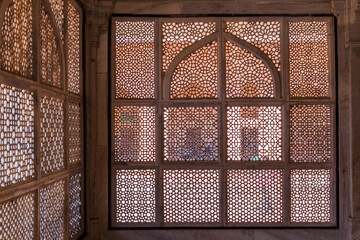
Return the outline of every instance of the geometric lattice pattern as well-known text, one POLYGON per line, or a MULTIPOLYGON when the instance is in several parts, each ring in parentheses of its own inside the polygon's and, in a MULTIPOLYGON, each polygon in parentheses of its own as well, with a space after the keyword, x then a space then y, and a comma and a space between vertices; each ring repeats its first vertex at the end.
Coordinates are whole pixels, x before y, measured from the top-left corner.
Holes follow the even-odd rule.
POLYGON ((289 33, 290 77, 290 97, 329 97, 329 62, 327 22, 313 21, 315 22, 289 22, 289 33))
POLYGON ((155 108, 152 106, 115 106, 115 161, 124 162, 144 162, 155 161, 155 108))
POLYGON ((291 170, 291 222, 330 222, 330 170, 322 169, 314 170, 310 169, 302 170, 291 170))
POLYGON ((274 95, 274 82, 269 67, 265 63, 250 52, 231 42, 226 42, 226 98, 238 98, 273 97, 274 95))
POLYGON ((59 181, 41 188, 40 191, 40 235, 41 239, 53 240, 57 240, 64 239, 65 231, 65 180, 61 180, 59 181))
POLYGON ((55 20, 57 24, 59 31, 59 32, 61 39, 63 39, 64 31, 64 0, 47 0, 49 1, 52 12, 54 14, 55 20))
POLYGON ((327 162, 331 161, 331 128, 330 105, 297 105, 290 108, 290 159, 294 162, 327 162))
POLYGON ((5 16, 1 27, 0 38, 0 63, 2 69, 26 77, 31 78, 33 74, 33 46, 32 29, 33 25, 32 12, 32 0, 13 0, 9 7, 5 10, 5 16))
POLYGON ((35 231, 35 194, 32 192, 21 196, 13 200, 8 201, 0 204, 0 239, 4 240, 29 239, 34 239, 35 231))
POLYGON ((219 222, 220 218, 219 194, 220 190, 219 181, 219 170, 164 170, 163 174, 164 196, 164 222, 169 223, 196 223, 219 222))
POLYGON ((1 84, 0 87, 0 167, 0 187, 23 181, 30 178, 33 178, 35 173, 34 166, 35 157, 34 148, 34 96, 32 92, 16 88, 1 84))
POLYGON ((228 107, 227 116, 228 124, 228 160, 233 161, 281 161, 282 151, 282 140, 281 107, 271 106, 246 106, 240 107, 236 106, 234 107, 228 107))
POLYGON ((270 21, 266 22, 262 21, 257 21, 255 22, 226 22, 226 27, 225 32, 230 33, 239 38, 248 42, 258 48, 266 54, 273 62, 276 68, 280 71, 281 56, 280 53, 280 22, 276 21, 270 21))
POLYGON ((56 41, 55 39, 54 30, 52 26, 48 15, 45 10, 43 6, 41 7, 40 22, 40 41, 41 47, 40 51, 41 61, 41 78, 42 82, 58 87, 61 87, 60 71, 60 59, 56 41))
POLYGON ((217 112, 217 107, 170 107, 164 109, 164 149, 165 161, 214 161, 218 160, 218 135, 217 112))
POLYGON ((70 175, 69 186, 69 233, 70 239, 74 237, 80 232, 81 228, 81 173, 77 173, 71 176, 70 175))
POLYGON ((147 169, 140 170, 134 169, 136 170, 116 170, 116 221, 120 223, 140 223, 155 222, 155 170, 147 169))
POLYGON ((116 55, 115 59, 116 65, 116 98, 154 98, 155 90, 155 86, 154 41, 154 22, 116 22, 115 49, 116 55))
POLYGON ((243 223, 257 223, 282 222, 282 204, 283 200, 282 189, 282 170, 264 169, 247 170, 241 169, 243 170, 227 170, 227 198, 228 202, 227 206, 228 212, 227 218, 228 222, 243 223))
POLYGON ((76 103, 69 102, 68 105, 68 128, 69 150, 69 156, 68 156, 70 165, 71 164, 77 164, 81 162, 81 122, 80 124, 81 119, 80 104, 76 103))
POLYGON ((186 22, 180 23, 174 22, 162 23, 162 29, 163 45, 162 49, 163 53, 163 71, 165 72, 171 63, 174 58, 187 47, 204 38, 210 35, 216 31, 216 26, 215 22, 186 22))
POLYGON ((170 91, 170 99, 187 98, 217 98, 217 92, 217 42, 215 41, 202 47, 189 55, 181 61, 175 69, 171 78, 170 91))
POLYGON ((40 117, 41 151, 41 173, 44 174, 50 173, 64 168, 64 119, 63 100, 45 96, 41 98, 40 109, 40 117))
POLYGON ((80 13, 69 1, 68 5, 67 28, 67 58, 68 56, 67 63, 67 69, 68 87, 68 91, 76 94, 80 94, 80 30, 81 32, 80 25, 80 13))

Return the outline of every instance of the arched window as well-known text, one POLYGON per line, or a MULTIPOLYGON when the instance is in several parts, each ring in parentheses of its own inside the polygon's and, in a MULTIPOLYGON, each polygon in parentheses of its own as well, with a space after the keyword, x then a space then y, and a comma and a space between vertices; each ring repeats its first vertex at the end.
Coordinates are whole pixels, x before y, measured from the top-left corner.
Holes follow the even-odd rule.
POLYGON ((335 126, 335 95, 333 67, 331 18, 251 17, 215 18, 131 18, 113 17, 112 22, 112 79, 111 100, 112 104, 111 213, 111 227, 182 227, 311 226, 336 226, 335 181, 336 177, 335 126), (134 132, 133 137, 120 137, 130 128, 134 132), (139 113, 130 124, 122 115, 133 116, 139 113), (127 151, 126 157, 120 151, 127 151))

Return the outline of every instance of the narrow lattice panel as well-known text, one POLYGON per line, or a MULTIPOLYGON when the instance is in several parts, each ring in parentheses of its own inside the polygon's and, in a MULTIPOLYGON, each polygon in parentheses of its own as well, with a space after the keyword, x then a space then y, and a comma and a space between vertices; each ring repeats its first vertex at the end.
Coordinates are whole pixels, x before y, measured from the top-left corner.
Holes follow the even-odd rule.
POLYGON ((60 67, 60 61, 58 49, 57 44, 55 38, 54 31, 52 26, 48 15, 45 10, 43 6, 41 7, 40 24, 40 41, 41 47, 40 51, 41 63, 41 81, 48 84, 58 87, 61 87, 60 72, 61 72, 60 67))
POLYGON ((42 174, 50 173, 64 168, 64 119, 63 100, 45 96, 41 98, 40 109, 40 123, 41 143, 40 147, 41 153, 41 170, 42 174))
POLYGON ((0 204, 0 239, 4 240, 29 239, 34 239, 35 235, 35 193, 28 193, 17 198, 0 204))
POLYGON ((80 35, 80 30, 81 32, 80 23, 80 13, 69 1, 68 5, 67 28, 67 71, 68 87, 68 91, 73 93, 80 94, 80 35))
POLYGON ((72 164, 77 164, 81 162, 81 113, 80 104, 78 103, 69 102, 68 105, 68 127, 69 149, 69 163, 72 164))
POLYGON ((328 26, 327 22, 319 22, 289 22, 289 45, 290 67, 290 97, 329 97, 329 65, 328 26))
POLYGON ((298 105, 290 107, 290 159, 294 162, 326 162, 331 161, 331 129, 330 106, 326 105, 298 105))
POLYGON ((228 160, 233 161, 280 161, 282 154, 282 124, 281 122, 282 118, 281 107, 269 106, 245 106, 243 107, 228 107, 227 116, 228 124, 227 122, 228 130, 227 142, 228 148, 228 160))
POLYGON ((190 22, 182 23, 171 22, 167 23, 162 23, 162 32, 163 40, 162 38, 163 49, 162 47, 163 55, 163 71, 165 72, 171 63, 174 58, 182 51, 187 47, 204 38, 210 35, 216 31, 216 26, 215 22, 190 22))
POLYGON ((255 55, 235 44, 230 42, 226 42, 226 98, 244 98, 267 97, 274 97, 274 81, 270 70, 263 60, 259 59, 255 55))
POLYGON ((264 169, 259 169, 255 170, 228 170, 227 173, 227 221, 233 223, 255 223, 282 222, 282 205, 283 201, 282 188, 282 170, 264 169))
POLYGON ((149 106, 121 106, 115 107, 115 161, 126 162, 144 162, 155 161, 155 107, 149 106))
POLYGON ((0 87, 0 157, 0 185, 1 187, 29 179, 34 177, 35 172, 34 167, 35 156, 34 149, 34 96, 32 92, 16 88, 1 84, 0 87))
POLYGON ((273 62, 276 68, 280 71, 281 70, 280 39, 280 22, 276 21, 271 21, 263 22, 265 21, 246 22, 240 21, 242 22, 226 22, 226 29, 225 31, 234 35, 237 37, 250 43, 265 53, 273 62))
POLYGON ((1 29, 0 36, 0 61, 2 69, 20 75, 30 78, 33 74, 33 44, 32 29, 33 25, 32 12, 32 0, 13 0, 9 7, 5 10, 5 15, 1 29))
POLYGON ((164 222, 169 223, 210 223, 219 222, 219 212, 220 208, 219 199, 219 194, 220 190, 219 183, 219 170, 164 170, 163 175, 164 182, 163 184, 164 188, 163 192, 164 204, 164 222))
POLYGON ((173 73, 170 84, 170 98, 174 99, 179 98, 217 98, 217 43, 215 41, 206 45, 192 53, 180 62, 173 73))
POLYGON ((115 45, 115 49, 116 77, 115 81, 116 87, 116 98, 155 98, 155 78, 154 27, 154 22, 116 22, 115 45))
POLYGON ((291 170, 291 222, 330 222, 330 170, 321 169, 317 170, 312 170, 309 169, 305 170, 291 170))
POLYGON ((165 143, 164 149, 165 161, 213 161, 218 159, 218 134, 217 107, 171 107, 169 108, 165 108, 164 113, 164 138, 165 136, 164 145, 165 143))
POLYGON ((64 29, 64 0, 47 0, 49 1, 52 12, 54 15, 57 26, 59 30, 60 37, 63 39, 64 29))
POLYGON ((41 188, 40 191, 40 238, 50 240, 59 240, 64 239, 65 233, 65 180, 61 180, 59 181, 41 188))
POLYGON ((144 223, 155 222, 155 170, 149 169, 140 170, 134 169, 136 170, 116 170, 116 221, 119 223, 144 223))
POLYGON ((81 173, 77 173, 71 176, 70 175, 69 186, 69 234, 70 238, 72 238, 76 236, 81 230, 81 222, 82 218, 81 213, 81 204, 82 206, 81 199, 81 173))

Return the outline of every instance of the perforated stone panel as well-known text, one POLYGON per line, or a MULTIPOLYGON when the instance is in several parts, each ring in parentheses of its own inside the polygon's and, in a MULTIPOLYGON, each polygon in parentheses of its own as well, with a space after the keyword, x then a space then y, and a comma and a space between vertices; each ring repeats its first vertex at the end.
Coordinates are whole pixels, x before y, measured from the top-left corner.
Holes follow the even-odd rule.
POLYGON ((283 201, 282 188, 282 170, 272 169, 258 169, 254 170, 227 170, 227 202, 228 200, 227 209, 227 218, 228 222, 237 223, 271 223, 282 222, 282 205, 283 201))
POLYGON ((228 131, 227 141, 228 149, 228 160, 233 161, 280 161, 282 156, 282 124, 281 122, 282 118, 281 107, 271 106, 246 106, 240 107, 234 106, 236 107, 228 107, 227 111, 228 131))
POLYGON ((54 15, 57 26, 59 30, 60 37, 63 39, 64 31, 64 0, 47 0, 49 1, 52 12, 54 15))
POLYGON ((170 99, 185 98, 217 98, 217 43, 215 41, 211 43, 206 45, 192 53, 180 62, 174 71, 172 77, 170 85, 170 99))
POLYGON ((46 174, 63 169, 64 167, 64 119, 63 100, 50 97, 46 96, 41 98, 40 107, 40 125, 41 143, 40 147, 41 153, 41 173, 46 174))
POLYGON ((141 170, 137 169, 133 170, 124 170, 116 170, 116 221, 119 223, 144 223, 155 222, 155 170, 149 169, 145 169, 141 170))
POLYGON ((226 27, 225 32, 230 33, 239 38, 248 42, 258 48, 266 54, 273 62, 276 68, 280 71, 281 69, 280 39, 280 22, 276 21, 257 21, 249 22, 245 21, 235 22, 231 21, 226 23, 226 27))
POLYGON ((187 47, 210 35, 216 31, 216 26, 215 22, 168 22, 162 24, 162 47, 163 57, 162 55, 163 63, 163 71, 165 72, 174 58, 187 47))
POLYGON ((57 87, 61 87, 60 71, 60 61, 58 49, 53 29, 48 15, 45 10, 44 6, 41 6, 40 25, 40 46, 41 68, 41 82, 49 84, 57 87))
POLYGON ((70 165, 71 164, 77 164, 81 163, 81 115, 80 103, 70 102, 68 104, 68 126, 69 156, 68 156, 70 165))
POLYGON ((0 157, 0 185, 1 187, 29 179, 34 177, 35 172, 34 167, 35 156, 34 149, 34 96, 32 92, 1 84, 0 87, 0 157))
POLYGON ((1 26, 0 39, 0 61, 2 69, 26 77, 31 78, 33 74, 33 47, 32 28, 33 24, 32 11, 32 0, 13 0, 9 7, 6 9, 2 27, 1 26))
POLYGON ((330 204, 330 170, 321 169, 315 170, 308 169, 306 170, 291 170, 291 222, 330 222, 330 213, 331 209, 330 204))
POLYGON ((76 236, 81 230, 81 223, 82 219, 81 212, 81 190, 82 192, 81 185, 81 173, 77 173, 71 176, 70 175, 69 186, 69 237, 72 238, 76 236))
POLYGON ((230 42, 226 42, 226 98, 244 98, 267 97, 274 97, 274 81, 269 68, 263 61, 248 51, 235 44, 230 42))
POLYGON ((116 98, 155 98, 155 85, 154 42, 154 22, 116 22, 115 45, 116 81, 115 80, 116 95, 115 93, 116 98))
POLYGON ((155 107, 149 106, 115 106, 115 161, 128 162, 144 162, 155 161, 155 107))
POLYGON ((34 239, 35 231, 35 194, 32 192, 21 196, 13 200, 8 201, 0 204, 0 239, 4 240, 27 239, 34 239))
POLYGON ((68 56, 67 63, 67 69, 68 87, 68 91, 76 94, 80 94, 80 35, 81 30, 80 23, 80 14, 76 8, 69 2, 68 5, 67 28, 67 58, 68 56))
POLYGON ((219 170, 164 170, 163 174, 164 198, 164 223, 212 223, 220 221, 220 215, 219 194, 220 189, 219 182, 219 170))
POLYGON ((61 180, 59 181, 41 188, 40 189, 40 238, 50 240, 57 240, 64 239, 65 235, 65 180, 61 180))
POLYGON ((312 22, 289 22, 289 41, 290 85, 290 97, 329 97, 329 53, 328 26, 327 22, 314 21, 312 22))
POLYGON ((213 161, 218 159, 218 137, 217 114, 217 107, 172 107, 164 109, 164 155, 165 161, 213 161))
POLYGON ((298 105, 290 107, 290 160, 294 162, 327 162, 331 161, 331 129, 330 106, 326 105, 298 105))

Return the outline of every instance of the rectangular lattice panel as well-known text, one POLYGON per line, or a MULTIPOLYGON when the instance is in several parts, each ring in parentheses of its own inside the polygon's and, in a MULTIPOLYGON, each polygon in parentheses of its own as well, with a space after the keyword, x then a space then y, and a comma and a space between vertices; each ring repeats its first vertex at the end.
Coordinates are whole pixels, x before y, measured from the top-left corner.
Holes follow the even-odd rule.
POLYGON ((68 126, 69 156, 68 155, 70 165, 74 164, 78 164, 81 163, 81 114, 80 103, 70 102, 68 104, 68 126))
POLYGON ((60 37, 63 39, 64 31, 64 0, 48 0, 50 4, 50 7, 54 15, 57 26, 59 30, 60 37))
POLYGON ((29 179, 34 177, 35 172, 34 167, 35 156, 34 147, 34 95, 32 92, 1 84, 0 87, 0 165, 0 185, 1 187, 29 179))
POLYGON ((166 161, 213 161, 218 159, 218 132, 217 107, 170 107, 164 109, 164 145, 164 153, 166 161))
POLYGON ((78 10, 73 6, 71 2, 69 2, 68 5, 67 28, 67 71, 68 87, 68 91, 76 94, 80 94, 80 60, 81 62, 80 55, 80 37, 81 32, 80 23, 80 14, 78 10))
POLYGON ((0 39, 0 61, 2 69, 20 75, 31 78, 33 74, 33 39, 32 35, 33 31, 32 4, 32 0, 13 0, 10 6, 6 9, 2 27, 1 26, 0 39))
POLYGON ((290 97, 329 97, 329 55, 328 22, 313 21, 311 22, 289 22, 289 41, 290 85, 290 97))
POLYGON ((282 222, 282 205, 283 201, 282 188, 282 170, 266 169, 259 169, 255 170, 228 170, 227 173, 227 220, 231 223, 273 223, 282 222))
POLYGON ((41 98, 40 107, 40 126, 41 142, 40 146, 41 156, 41 173, 45 174, 60 170, 64 168, 64 117, 63 100, 51 97, 46 96, 41 98))
POLYGON ((115 106, 115 161, 126 162, 144 162, 155 161, 155 107, 149 106, 115 106))
POLYGON ((220 197, 219 174, 219 170, 163 170, 163 182, 164 220, 165 223, 215 223, 220 221, 220 197))
POLYGON ((282 154, 282 122, 281 124, 282 118, 281 107, 271 106, 247 106, 241 107, 236 106, 234 107, 228 107, 227 112, 227 121, 228 135, 227 139, 228 151, 228 160, 233 161, 280 161, 282 154))
POLYGON ((331 161, 331 129, 330 106, 326 105, 298 105, 290 107, 290 159, 294 162, 327 162, 331 161))
POLYGON ((65 180, 61 180, 59 181, 41 188, 40 191, 40 235, 41 239, 53 240, 57 240, 64 239, 65 233, 65 180))
POLYGON ((155 58, 154 41, 154 22, 116 22, 115 45, 115 50, 116 78, 115 82, 116 86, 116 98, 155 98, 155 66, 154 62, 155 58))
POLYGON ((61 75, 59 51, 57 45, 53 27, 52 27, 49 16, 45 10, 44 6, 41 6, 40 25, 40 41, 41 49, 40 47, 41 67, 41 82, 49 84, 53 86, 61 87, 61 75))
POLYGON ((291 222, 314 222, 312 223, 330 222, 330 213, 331 209, 330 194, 330 170, 321 169, 315 170, 308 169, 306 170, 291 170, 291 222))
POLYGON ((13 200, 8 201, 0 204, 0 239, 4 240, 29 239, 34 239, 35 235, 35 195, 33 192, 21 196, 13 200))
POLYGON ((81 190, 82 192, 81 185, 81 173, 77 173, 75 174, 70 176, 69 183, 69 237, 72 238, 76 236, 81 230, 81 223, 82 219, 81 212, 81 190))
POLYGON ((232 21, 230 22, 226 22, 226 27, 225 31, 232 34, 238 38, 246 41, 253 45, 265 53, 273 62, 279 71, 281 70, 280 66, 281 62, 280 47, 280 21, 242 21, 236 22, 232 21))
POLYGON ((151 169, 135 169, 133 170, 116 170, 116 221, 119 223, 146 223, 155 222, 155 201, 156 197, 155 192, 155 170, 151 169))

